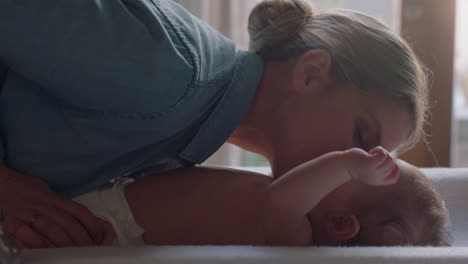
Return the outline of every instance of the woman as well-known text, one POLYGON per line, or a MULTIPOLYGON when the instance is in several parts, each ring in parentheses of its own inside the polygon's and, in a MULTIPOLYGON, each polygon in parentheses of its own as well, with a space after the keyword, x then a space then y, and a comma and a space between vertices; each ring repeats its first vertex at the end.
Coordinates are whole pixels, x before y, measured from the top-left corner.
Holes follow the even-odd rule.
POLYGON ((314 15, 308 1, 270 1, 259 4, 249 17, 250 52, 236 51, 232 42, 173 2, 162 0, 115 1, 107 0, 68 1, 49 0, 45 1, 1 1, 0 6, 0 34, 8 37, 0 43, 0 58, 8 69, 2 89, 1 111, 3 163, 0 169, 0 204, 5 216, 5 229, 20 241, 40 241, 40 237, 68 236, 78 246, 97 244, 101 240, 102 222, 87 210, 67 199, 92 190, 117 177, 139 178, 148 174, 201 163, 227 141, 266 157, 272 165, 273 175, 280 175, 297 165, 327 152, 357 147, 367 150, 379 145, 389 150, 411 145, 420 136, 426 108, 426 81, 423 69, 408 46, 385 26, 373 19, 363 15, 345 11, 330 14, 314 15), (40 230, 33 229, 31 225, 39 216, 48 223, 40 230))

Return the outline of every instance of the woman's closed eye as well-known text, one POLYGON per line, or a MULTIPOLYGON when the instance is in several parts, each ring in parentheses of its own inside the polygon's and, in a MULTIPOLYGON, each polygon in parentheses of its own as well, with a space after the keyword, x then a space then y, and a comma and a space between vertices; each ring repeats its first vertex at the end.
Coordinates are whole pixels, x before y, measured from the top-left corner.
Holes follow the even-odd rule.
POLYGON ((357 121, 355 126, 354 133, 354 145, 367 151, 370 149, 369 142, 369 134, 366 127, 363 123, 363 121, 357 121))

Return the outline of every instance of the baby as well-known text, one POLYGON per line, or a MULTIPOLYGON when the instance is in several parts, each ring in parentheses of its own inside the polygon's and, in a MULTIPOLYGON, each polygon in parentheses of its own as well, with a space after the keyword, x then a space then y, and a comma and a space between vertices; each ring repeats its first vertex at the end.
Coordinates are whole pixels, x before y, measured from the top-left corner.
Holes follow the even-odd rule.
POLYGON ((109 222, 103 245, 115 244, 124 245, 146 244, 157 245, 224 245, 333 246, 448 245, 448 236, 445 230, 446 212, 440 199, 422 173, 416 168, 402 161, 395 162, 388 152, 379 147, 368 152, 355 148, 349 150, 329 153, 296 167, 277 179, 256 173, 226 169, 200 167, 176 170, 136 180, 117 180, 113 187, 109 187, 77 197, 75 200, 85 205, 96 215, 109 222))

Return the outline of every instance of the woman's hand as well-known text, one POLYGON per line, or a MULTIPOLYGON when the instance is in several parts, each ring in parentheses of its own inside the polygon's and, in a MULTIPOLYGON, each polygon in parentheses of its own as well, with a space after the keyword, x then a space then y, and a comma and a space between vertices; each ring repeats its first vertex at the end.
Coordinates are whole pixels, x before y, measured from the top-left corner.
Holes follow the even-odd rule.
POLYGON ((104 226, 105 222, 95 216, 84 206, 55 194, 46 184, 37 178, 21 174, 0 164, 0 208, 2 209, 4 218, 3 224, 4 230, 8 232, 12 237, 24 247, 29 248, 59 247, 76 246, 90 246, 100 244, 104 237, 104 226))
POLYGON ((346 155, 350 155, 352 161, 350 164, 348 171, 352 179, 361 181, 366 184, 378 186, 381 185, 388 185, 396 183, 399 177, 399 167, 388 151, 381 147, 377 147, 367 152, 359 148, 355 148, 345 151, 346 155))

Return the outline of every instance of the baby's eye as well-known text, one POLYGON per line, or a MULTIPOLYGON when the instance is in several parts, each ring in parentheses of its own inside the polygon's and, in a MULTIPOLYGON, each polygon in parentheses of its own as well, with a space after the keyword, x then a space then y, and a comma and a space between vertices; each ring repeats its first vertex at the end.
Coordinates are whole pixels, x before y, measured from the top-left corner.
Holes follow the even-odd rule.
POLYGON ((385 225, 383 229, 383 240, 390 245, 403 245, 407 244, 408 241, 407 241, 402 229, 401 225, 397 223, 390 223, 386 225, 385 225))

